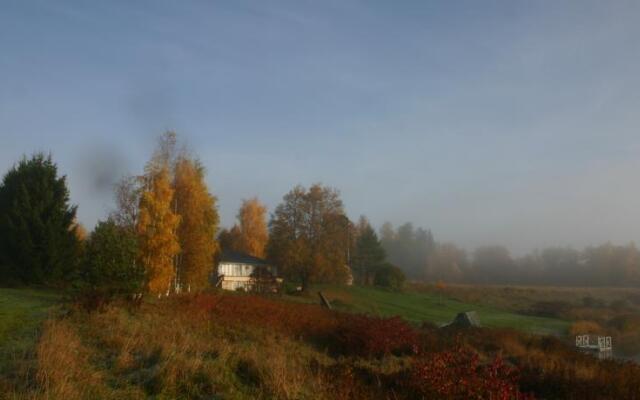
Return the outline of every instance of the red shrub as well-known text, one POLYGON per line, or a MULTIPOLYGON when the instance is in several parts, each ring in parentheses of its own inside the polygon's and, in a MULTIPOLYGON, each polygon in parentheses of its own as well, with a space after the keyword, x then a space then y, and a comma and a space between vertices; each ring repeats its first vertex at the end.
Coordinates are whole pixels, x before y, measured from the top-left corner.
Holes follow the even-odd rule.
POLYGON ((385 318, 378 318, 361 315, 341 315, 339 324, 333 336, 335 344, 342 353, 363 356, 378 356, 411 352, 416 353, 418 348, 418 336, 416 330, 399 317, 385 318))
POLYGON ((522 394, 518 387, 518 375, 515 369, 504 364, 501 358, 497 357, 490 365, 480 366, 477 354, 458 347, 453 350, 427 355, 416 361, 412 370, 408 384, 416 392, 416 396, 427 398, 452 399, 491 399, 500 400, 523 399, 532 399, 534 396, 522 394))
POLYGON ((314 305, 298 304, 274 300, 258 296, 244 295, 224 295, 205 294, 194 296, 187 305, 195 312, 207 312, 213 320, 233 325, 249 326, 271 330, 297 337, 327 337, 334 331, 338 324, 337 315, 329 311, 314 305))
POLYGON ((233 325, 249 326, 277 331, 292 336, 323 341, 342 354, 366 356, 379 356, 392 353, 416 352, 418 340, 417 331, 399 317, 385 318, 368 317, 363 315, 343 314, 330 311, 314 305, 284 302, 257 296, 203 294, 191 297, 185 304, 193 314, 203 313, 214 320, 233 325))

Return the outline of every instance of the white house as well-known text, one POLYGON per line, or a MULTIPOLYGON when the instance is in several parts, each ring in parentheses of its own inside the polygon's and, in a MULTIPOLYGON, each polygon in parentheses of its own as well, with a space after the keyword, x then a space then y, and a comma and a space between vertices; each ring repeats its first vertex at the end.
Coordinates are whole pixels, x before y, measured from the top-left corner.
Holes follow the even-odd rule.
POLYGON ((219 260, 217 268, 217 285, 223 289, 230 290, 262 291, 267 290, 272 291, 281 280, 277 278, 277 268, 269 264, 266 260, 238 252, 224 251, 219 260))

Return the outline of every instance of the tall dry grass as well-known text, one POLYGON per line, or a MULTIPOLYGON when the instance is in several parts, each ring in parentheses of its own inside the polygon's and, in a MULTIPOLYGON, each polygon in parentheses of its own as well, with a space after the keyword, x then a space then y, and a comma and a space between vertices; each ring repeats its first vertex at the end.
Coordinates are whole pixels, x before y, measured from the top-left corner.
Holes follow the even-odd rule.
MULTIPOLYGON (((368 341, 368 335, 358 335, 358 328, 377 327, 372 344, 387 337, 381 334, 391 325, 376 320, 369 324, 365 318, 329 313, 319 308, 249 296, 217 295, 211 296, 185 296, 144 304, 133 310, 120 305, 112 305, 97 313, 75 310, 64 318, 47 321, 35 352, 35 379, 28 389, 15 390, 6 398, 27 399, 203 399, 220 398, 243 399, 407 399, 412 398, 411 381, 417 360, 437 359, 449 349, 461 346, 479 355, 479 366, 483 368, 499 354, 512 366, 522 371, 521 388, 541 394, 545 398, 590 398, 589 393, 601 394, 608 390, 619 397, 640 389, 640 368, 614 363, 603 364, 586 355, 578 354, 560 340, 507 331, 480 329, 460 332, 427 328, 413 331, 419 344, 418 353, 366 352, 349 349, 339 352, 323 347, 320 338, 332 338, 331 330, 341 330, 348 321, 354 321, 352 336, 368 341)), ((434 372, 423 368, 422 374, 442 373, 438 381, 453 382, 461 377, 450 375, 447 367, 434 372)), ((425 376, 427 387, 435 376, 425 376)))
POLYGON ((75 399, 98 398, 104 393, 104 388, 101 374, 92 367, 90 362, 91 350, 84 346, 75 331, 70 322, 63 320, 48 320, 45 325, 42 336, 37 346, 37 382, 40 390, 36 393, 37 397, 52 399, 75 399))
POLYGON ((326 382, 311 368, 329 369, 332 361, 329 356, 287 335, 254 326, 241 327, 213 320, 194 313, 186 312, 178 299, 147 305, 133 313, 122 307, 112 305, 99 313, 87 314, 80 311, 69 320, 49 322, 38 346, 38 381, 41 395, 46 398, 59 399, 110 398, 116 399, 156 397, 161 398, 211 398, 222 393, 238 399, 268 398, 285 399, 315 398, 333 399, 332 382, 326 382), (65 365, 64 369, 56 369, 55 365, 65 365))

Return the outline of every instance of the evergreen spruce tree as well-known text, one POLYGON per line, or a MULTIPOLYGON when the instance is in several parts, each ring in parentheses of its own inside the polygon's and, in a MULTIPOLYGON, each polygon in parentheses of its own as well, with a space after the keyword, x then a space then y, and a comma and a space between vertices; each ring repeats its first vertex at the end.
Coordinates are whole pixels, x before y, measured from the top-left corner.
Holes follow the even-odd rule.
POLYGON ((366 218, 361 216, 358 226, 358 235, 356 240, 355 253, 353 259, 353 267, 360 281, 364 285, 369 285, 375 274, 377 269, 386 261, 386 253, 375 231, 366 218))
POLYGON ((3 283, 44 284, 62 284, 70 277, 79 256, 79 246, 74 223, 76 207, 69 204, 69 193, 66 183, 66 176, 59 177, 56 165, 49 156, 39 153, 29 159, 25 157, 4 176, 0 189, 0 277, 3 283))

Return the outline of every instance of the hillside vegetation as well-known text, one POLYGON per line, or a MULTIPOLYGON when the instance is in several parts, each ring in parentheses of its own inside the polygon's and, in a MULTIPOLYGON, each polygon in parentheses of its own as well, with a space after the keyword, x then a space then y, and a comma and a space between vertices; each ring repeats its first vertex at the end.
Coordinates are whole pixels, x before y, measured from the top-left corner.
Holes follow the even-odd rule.
POLYGON ((48 319, 33 350, 22 353, 21 358, 11 360, 12 374, 3 376, 1 388, 8 398, 84 399, 88 398, 127 399, 155 398, 162 399, 200 398, 251 399, 345 399, 488 398, 503 399, 535 397, 555 399, 584 399, 631 398, 640 391, 640 366, 612 361, 600 362, 591 357, 577 353, 557 339, 502 329, 440 330, 428 327, 417 328, 398 318, 381 318, 329 311, 316 305, 289 302, 277 299, 243 294, 212 293, 197 295, 180 295, 161 300, 146 300, 137 307, 114 303, 97 312, 90 313, 69 304, 66 312, 48 319))
POLYGON ((531 316, 519 314, 483 304, 459 301, 431 292, 422 292, 410 290, 402 292, 392 291, 377 288, 353 286, 319 285, 315 290, 322 290, 325 295, 331 299, 337 309, 345 311, 388 317, 397 315, 417 325, 427 321, 439 326, 449 323, 459 312, 476 311, 483 326, 493 328, 512 328, 530 333, 562 335, 566 334, 570 326, 570 322, 562 319, 531 316))
MULTIPOLYGON (((475 310, 483 327, 491 328, 511 328, 522 332, 556 336, 572 344, 575 335, 586 333, 612 336, 614 344, 614 356, 621 358, 639 360, 640 354, 640 290, 631 288, 585 288, 449 285, 439 287, 435 285, 413 284, 403 292, 392 291, 370 287, 326 285, 316 286, 316 290, 322 290, 338 310, 381 316, 391 316, 398 315, 417 326, 426 321, 439 326, 449 323, 458 312, 475 310)), ((318 302, 315 291, 306 297, 307 301, 318 302)))
POLYGON ((37 328, 42 321, 47 317, 49 308, 60 300, 60 296, 54 292, 34 289, 6 289, 2 288, 0 291, 0 343, 4 345, 9 343, 18 341, 27 337, 35 337, 37 328))
POLYGON ((30 289, 1 289, 0 291, 0 381, 13 374, 15 365, 25 358, 29 358, 39 337, 41 324, 49 316, 49 311, 61 298, 54 292, 30 289))

